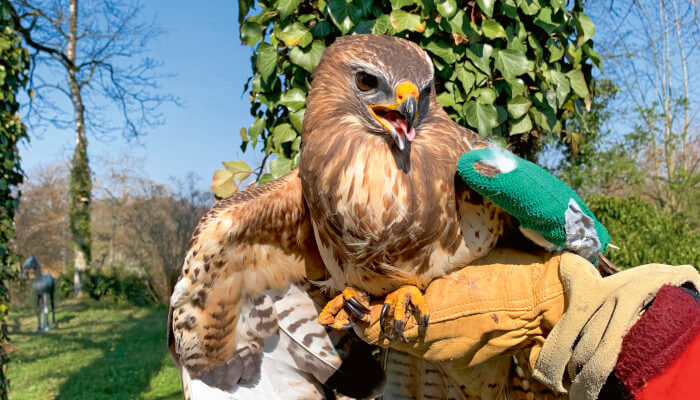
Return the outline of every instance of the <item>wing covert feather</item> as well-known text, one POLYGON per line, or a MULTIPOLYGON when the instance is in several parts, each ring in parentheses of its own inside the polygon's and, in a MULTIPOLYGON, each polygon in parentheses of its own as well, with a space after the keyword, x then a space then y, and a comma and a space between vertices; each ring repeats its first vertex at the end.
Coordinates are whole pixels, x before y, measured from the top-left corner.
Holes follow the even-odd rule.
POLYGON ((303 198, 298 173, 296 169, 287 175, 272 182, 237 193, 216 203, 200 221, 194 232, 186 253, 181 275, 171 297, 171 326, 169 330, 171 352, 179 364, 187 368, 193 378, 215 372, 220 375, 222 366, 229 370, 225 373, 229 382, 235 384, 247 380, 242 371, 232 375, 231 370, 247 365, 261 353, 262 340, 277 331, 277 318, 265 294, 265 290, 282 288, 307 276, 307 270, 318 270, 321 262, 314 239, 308 211, 303 198))

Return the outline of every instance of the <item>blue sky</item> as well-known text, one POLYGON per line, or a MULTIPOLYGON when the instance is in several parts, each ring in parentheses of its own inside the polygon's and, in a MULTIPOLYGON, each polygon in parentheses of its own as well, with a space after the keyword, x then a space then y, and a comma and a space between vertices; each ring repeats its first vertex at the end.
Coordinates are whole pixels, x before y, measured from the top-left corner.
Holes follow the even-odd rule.
MULTIPOLYGON (((214 169, 221 168, 220 162, 244 158, 253 165, 263 157, 249 150, 244 157, 240 149, 239 129, 252 123, 247 96, 241 97, 243 85, 250 72, 249 59, 252 49, 241 45, 238 35, 237 2, 229 0, 210 0, 196 3, 182 0, 149 0, 144 3, 146 16, 154 16, 165 33, 150 44, 150 55, 164 63, 161 72, 175 75, 161 81, 165 90, 183 100, 184 105, 164 104, 160 109, 165 119, 164 124, 147 131, 147 135, 134 142, 117 137, 109 141, 101 141, 93 136, 89 137, 89 153, 92 169, 99 173, 101 158, 114 159, 128 153, 144 159, 147 176, 158 182, 168 182, 170 176, 182 177, 192 170, 202 179, 201 189, 208 189, 214 169)), ((30 174, 33 169, 42 164, 51 164, 69 159, 74 145, 73 129, 60 130, 48 128, 30 133, 33 140, 20 146, 23 169, 30 174)))

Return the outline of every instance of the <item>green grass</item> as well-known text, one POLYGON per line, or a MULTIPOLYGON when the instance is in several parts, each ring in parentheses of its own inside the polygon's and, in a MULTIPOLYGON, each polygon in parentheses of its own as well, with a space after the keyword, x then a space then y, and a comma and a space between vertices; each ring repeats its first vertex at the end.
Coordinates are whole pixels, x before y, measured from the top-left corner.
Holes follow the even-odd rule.
POLYGON ((14 310, 10 316, 10 323, 16 326, 11 334, 12 344, 18 351, 12 351, 8 374, 10 381, 10 400, 32 399, 91 399, 146 399, 151 400, 182 399, 179 375, 167 351, 166 344, 166 328, 167 310, 163 308, 127 308, 88 302, 67 301, 57 305, 56 317, 58 326, 47 333, 35 334, 37 320, 32 309, 14 310))

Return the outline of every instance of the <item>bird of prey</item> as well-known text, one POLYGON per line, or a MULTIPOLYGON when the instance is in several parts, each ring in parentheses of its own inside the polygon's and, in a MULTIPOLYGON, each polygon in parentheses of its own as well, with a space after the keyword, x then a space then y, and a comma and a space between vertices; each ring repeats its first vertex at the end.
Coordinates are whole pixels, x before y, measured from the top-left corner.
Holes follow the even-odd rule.
POLYGON ((201 220, 192 237, 180 277, 171 299, 172 340, 176 356, 194 378, 225 368, 230 379, 246 382, 245 369, 261 350, 261 341, 278 327, 264 294, 304 279, 320 279, 319 271, 326 271, 323 285, 340 294, 323 309, 318 321, 337 328, 350 326, 354 320, 367 318, 362 296, 386 297, 383 317, 392 316, 393 331, 400 334, 410 316, 425 324, 430 313, 420 294, 430 281, 467 265, 496 246, 507 219, 498 207, 466 187, 455 175, 458 158, 465 152, 488 144, 475 133, 452 122, 436 99, 433 65, 427 53, 410 41, 388 36, 356 35, 338 38, 325 52, 313 76, 302 132, 299 167, 281 179, 237 193, 217 203, 201 220))

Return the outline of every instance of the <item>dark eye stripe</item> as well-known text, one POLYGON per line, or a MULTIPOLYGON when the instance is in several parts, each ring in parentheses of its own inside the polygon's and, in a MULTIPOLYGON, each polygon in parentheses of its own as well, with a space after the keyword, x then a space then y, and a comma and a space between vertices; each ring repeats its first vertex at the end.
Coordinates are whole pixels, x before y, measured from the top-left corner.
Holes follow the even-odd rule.
POLYGON ((376 88, 378 85, 378 80, 376 76, 369 74, 365 72, 358 72, 356 76, 356 84, 359 89, 363 91, 367 91, 376 88))

